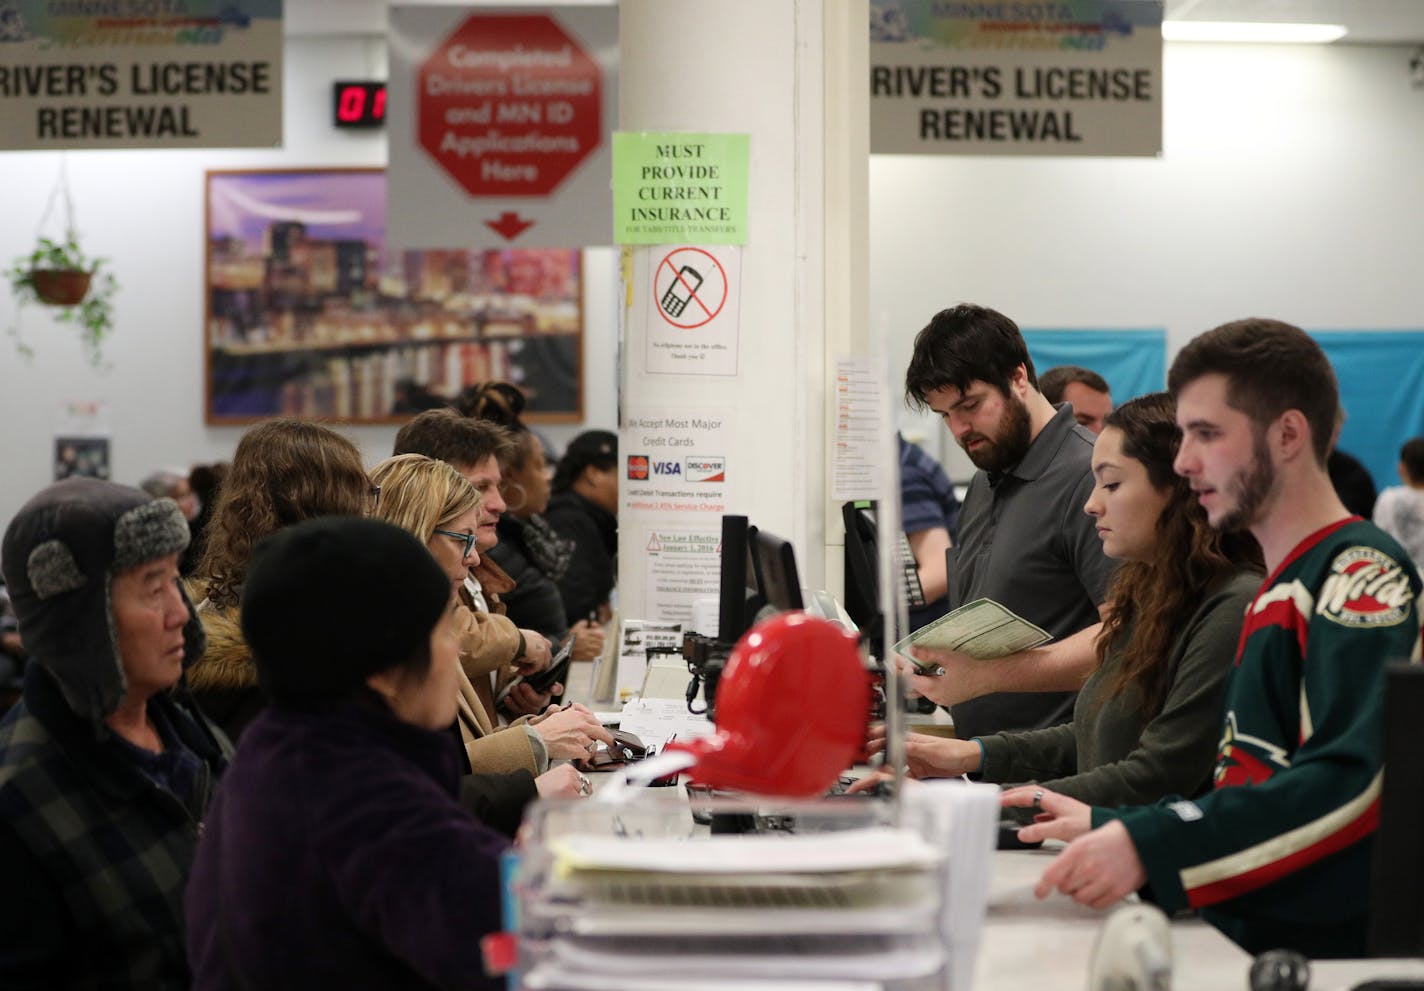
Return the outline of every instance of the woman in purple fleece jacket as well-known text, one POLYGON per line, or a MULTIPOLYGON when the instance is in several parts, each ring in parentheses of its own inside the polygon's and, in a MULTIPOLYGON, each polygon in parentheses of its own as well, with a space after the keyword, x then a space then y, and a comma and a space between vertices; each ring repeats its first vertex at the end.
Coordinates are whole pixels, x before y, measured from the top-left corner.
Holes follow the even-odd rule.
POLYGON ((189 950, 196 989, 497 988, 502 982, 483 973, 480 937, 500 929, 499 859, 507 842, 456 804, 460 756, 448 729, 455 717, 458 647, 452 631, 450 581, 424 546, 406 532, 377 520, 332 516, 285 529, 258 545, 242 592, 242 627, 271 705, 249 725, 206 821, 186 895, 189 950), (383 616, 376 628, 340 616, 383 616))

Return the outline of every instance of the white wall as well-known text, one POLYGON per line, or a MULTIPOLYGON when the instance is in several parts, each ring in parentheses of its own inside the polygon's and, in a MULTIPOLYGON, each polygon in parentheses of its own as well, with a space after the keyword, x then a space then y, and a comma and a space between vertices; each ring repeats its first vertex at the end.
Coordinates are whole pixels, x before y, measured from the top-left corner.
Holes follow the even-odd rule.
MULTIPOLYGON (((1243 315, 1272 315, 1315 329, 1424 327, 1424 285, 1419 217, 1424 216, 1424 91, 1410 89, 1405 46, 1168 46, 1165 57, 1165 154, 1160 160, 876 157, 871 160, 871 328, 886 327, 894 366, 903 368, 913 335, 937 309, 965 300, 996 306, 1026 326, 1166 327, 1171 351, 1202 330, 1243 315)), ((39 354, 26 364, 0 336, 0 423, 5 424, 5 471, 0 474, 0 522, 49 479, 55 413, 61 400, 104 399, 110 404, 115 479, 132 483, 154 467, 229 456, 241 429, 204 426, 202 329, 203 173, 205 169, 385 164, 383 135, 336 133, 328 121, 329 85, 334 78, 381 75, 384 47, 368 38, 288 38, 283 149, 268 151, 74 152, 68 158, 79 223, 91 250, 112 257, 123 284, 108 376, 89 370, 68 327, 50 328, 41 309, 26 308, 23 326, 39 354)), ((590 252, 585 303, 586 421, 612 427, 616 416, 616 263, 609 250, 590 252)), ((58 167, 57 153, 0 153, 0 263, 27 251, 58 167)), ((968 479, 967 463, 939 425, 904 413, 902 423, 943 446, 955 478, 968 479)), ((371 462, 388 453, 394 427, 348 428, 371 462)), ((0 288, 0 328, 13 322, 14 299, 0 288)), ((579 428, 548 428, 558 442, 579 428)))
MULTIPOLYGON (((1424 328, 1424 90, 1410 88, 1407 61, 1413 49, 1399 46, 1245 46, 1168 44, 1164 58, 1164 155, 1159 159, 1069 159, 876 156, 871 161, 871 325, 890 327, 888 345, 898 368, 908 360, 914 334, 941 308, 963 301, 993 306, 1026 327, 1166 327, 1169 357, 1194 335, 1228 320, 1252 315, 1280 318, 1312 330, 1424 328)), ((952 477, 965 482, 973 469, 941 426, 906 412, 901 422, 943 448, 952 477)))
MULTIPOLYGON (((25 307, 21 329, 37 353, 30 363, 21 358, 5 336, 0 336, 0 424, 4 424, 5 471, 0 472, 0 525, 52 477, 53 434, 61 401, 102 400, 108 404, 114 480, 133 484, 155 468, 229 458, 243 428, 208 426, 203 423, 203 333, 204 171, 216 168, 285 168, 385 165, 385 132, 337 132, 330 124, 331 83, 338 78, 384 78, 385 46, 380 38, 302 36, 285 42, 284 147, 273 150, 246 150, 71 152, 66 156, 78 223, 87 251, 110 258, 122 288, 116 300, 116 332, 106 351, 114 369, 105 375, 92 371, 81 356, 76 331, 53 322, 41 307, 25 307)), ((616 255, 606 247, 585 253, 585 421, 590 426, 616 426, 616 255)), ((0 152, 0 264, 29 251, 62 157, 57 152, 0 152)), ((339 427, 359 446, 369 464, 389 455, 396 426, 339 427)), ((7 287, 0 287, 0 329, 13 326, 16 305, 7 287)), ((540 429, 560 446, 583 427, 561 424, 540 429)))
MULTIPOLYGON (((684 409, 726 420, 722 447, 701 453, 726 456, 726 483, 715 498, 726 506, 713 512, 630 510, 620 521, 619 606, 626 616, 655 616, 657 595, 649 591, 643 553, 653 534, 668 527, 717 534, 720 513, 746 515, 759 526, 794 541, 801 578, 811 588, 827 587, 827 570, 839 574, 840 509, 826 500, 827 455, 834 412, 834 366, 825 355, 867 350, 865 323, 866 161, 868 157, 866 3, 841 0, 828 7, 796 0, 624 0, 620 14, 620 126, 631 131, 745 132, 749 138, 748 239, 731 280, 736 286, 738 335, 735 375, 664 374, 644 371, 654 301, 641 274, 635 277, 624 325, 629 361, 622 380, 628 410, 684 409), (659 41, 680 33, 700 44, 670 48, 659 41)), ((635 249, 635 265, 655 267, 663 249, 635 249)))

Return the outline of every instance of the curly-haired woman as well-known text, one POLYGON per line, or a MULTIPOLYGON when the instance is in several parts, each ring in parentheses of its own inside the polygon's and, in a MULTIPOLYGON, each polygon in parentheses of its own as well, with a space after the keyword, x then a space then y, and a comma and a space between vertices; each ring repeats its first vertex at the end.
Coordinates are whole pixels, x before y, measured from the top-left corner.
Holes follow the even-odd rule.
MULTIPOLYGON (((364 515, 372 509, 374 489, 363 467, 359 451, 352 442, 321 424, 278 418, 251 427, 240 440, 206 531, 206 545, 191 586, 208 639, 208 649, 187 675, 197 704, 236 741, 248 724, 268 703, 239 625, 238 603, 254 545, 267 535, 303 521, 331 515, 364 515)), ((329 621, 329 617, 312 616, 313 622, 329 621)))
MULTIPOLYGON (((1212 530, 1187 481, 1171 469, 1181 440, 1171 396, 1158 392, 1130 400, 1111 413, 1091 455, 1095 486, 1083 510, 1095 518, 1106 555, 1122 562, 1109 586, 1105 622, 1095 644, 1099 665, 1079 693, 1072 722, 1050 728, 957 740, 910 734, 906 755, 912 777, 940 777, 971 773, 993 782, 1035 782, 1094 806, 1144 805, 1170 794, 1197 795, 1209 787, 1219 734, 1224 682, 1233 659, 1245 609, 1262 581, 1259 550, 1249 535, 1222 535, 1212 530)), ((916 677, 913 684, 933 699, 935 679, 916 677)))

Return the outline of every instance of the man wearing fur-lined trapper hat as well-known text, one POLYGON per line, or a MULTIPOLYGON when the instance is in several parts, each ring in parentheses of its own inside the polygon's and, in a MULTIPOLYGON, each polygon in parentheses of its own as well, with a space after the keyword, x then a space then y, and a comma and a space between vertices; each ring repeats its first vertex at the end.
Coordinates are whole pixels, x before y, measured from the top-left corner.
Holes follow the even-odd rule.
POLYGON ((190 539, 186 521, 175 502, 101 480, 73 477, 42 490, 22 508, 5 531, 1 562, 29 656, 22 700, 0 723, 0 874, 11 896, 0 900, 0 986, 178 988, 190 983, 184 947, 182 898, 204 811, 231 748, 184 696, 169 692, 203 648, 202 628, 178 579, 178 558, 190 539))

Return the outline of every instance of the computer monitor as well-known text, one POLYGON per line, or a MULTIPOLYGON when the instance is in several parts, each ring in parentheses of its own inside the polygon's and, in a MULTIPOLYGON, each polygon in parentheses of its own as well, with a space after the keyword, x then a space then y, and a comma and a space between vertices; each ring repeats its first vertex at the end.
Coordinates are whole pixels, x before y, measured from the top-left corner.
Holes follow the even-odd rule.
MULTIPOLYGON (((866 633, 872 643, 879 643, 885 634, 880 600, 878 524, 875 501, 857 500, 843 504, 842 511, 845 534, 844 555, 845 609, 857 626, 866 633)), ((912 553, 904 534, 899 532, 896 544, 898 556, 891 573, 897 575, 908 609, 926 605, 912 553)))
POLYGON ((749 545, 757 587, 764 601, 764 607, 779 612, 805 609, 793 544, 783 538, 754 526, 748 526, 749 545))
POLYGON ((721 553, 719 580, 719 620, 717 642, 729 646, 736 642, 754 622, 765 601, 756 578, 753 561, 749 548, 749 525, 747 516, 723 515, 722 520, 721 553))
POLYGON ((781 537, 750 524, 745 516, 727 515, 722 518, 721 560, 719 579, 719 611, 718 642, 729 646, 736 642, 757 620, 772 612, 804 609, 804 605, 793 545, 781 537))
POLYGON ((1384 770, 1379 823, 1375 840, 1369 952, 1374 957, 1411 957, 1424 955, 1424 749, 1419 742, 1419 727, 1424 724, 1424 665, 1397 663, 1388 665, 1385 676, 1384 770))

